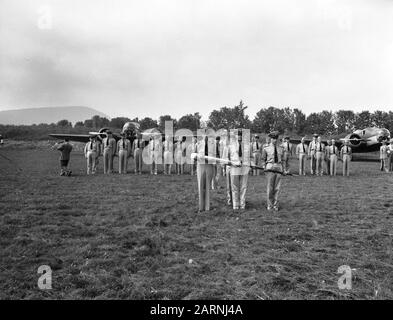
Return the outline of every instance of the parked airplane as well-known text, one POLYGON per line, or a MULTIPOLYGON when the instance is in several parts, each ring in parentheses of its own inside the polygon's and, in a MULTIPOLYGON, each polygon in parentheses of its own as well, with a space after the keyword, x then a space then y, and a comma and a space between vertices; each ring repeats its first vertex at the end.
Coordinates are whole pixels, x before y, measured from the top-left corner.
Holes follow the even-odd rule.
MULTIPOLYGON (((59 139, 63 139, 67 138, 71 141, 79 142, 83 142, 87 143, 91 135, 97 135, 98 139, 102 141, 102 139, 106 137, 107 133, 106 133, 110 128, 103 128, 96 132, 89 132, 89 134, 49 134, 49 136, 59 139)), ((132 143, 140 129, 139 123, 133 122, 128 122, 124 124, 121 133, 112 133, 114 139, 117 141, 121 139, 121 134, 125 134, 126 136, 132 143)))
MULTIPOLYGON (((386 128, 368 127, 369 128, 355 130, 354 132, 349 134, 345 137, 338 140, 336 140, 336 146, 340 148, 345 140, 347 140, 351 148, 353 153, 363 153, 379 151, 381 145, 383 141, 390 141, 390 132, 386 128)), ((296 139, 290 139, 290 143, 300 143, 300 140, 296 139)), ((306 143, 309 143, 311 140, 306 139, 306 143)), ((323 143, 326 144, 326 140, 322 140, 323 143)))

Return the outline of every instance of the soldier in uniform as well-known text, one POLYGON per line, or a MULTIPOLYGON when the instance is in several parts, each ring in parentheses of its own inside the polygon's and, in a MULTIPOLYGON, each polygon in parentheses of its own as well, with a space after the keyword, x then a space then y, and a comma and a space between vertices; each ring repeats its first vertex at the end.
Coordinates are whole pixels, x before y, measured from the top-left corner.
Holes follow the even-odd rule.
POLYGON ((97 160, 100 155, 100 144, 97 140, 97 136, 96 135, 92 135, 91 137, 90 135, 90 141, 85 145, 84 152, 85 157, 87 160, 87 174, 95 174, 96 172, 97 160))
POLYGON ((175 170, 177 175, 183 174, 182 173, 182 137, 179 136, 176 143, 175 156, 175 170))
POLYGON ((64 142, 59 144, 55 144, 55 147, 61 152, 60 161, 60 168, 61 166, 60 176, 70 176, 72 172, 68 170, 68 166, 70 158, 70 154, 73 148, 71 144, 69 143, 69 139, 65 138, 64 142))
POLYGON ((336 176, 337 168, 338 155, 339 153, 338 149, 335 144, 335 140, 333 139, 332 138, 330 146, 326 147, 327 150, 326 153, 328 155, 329 159, 330 169, 329 171, 331 176, 336 176))
MULTIPOLYGON (((199 204, 199 212, 204 211, 210 211, 210 190, 214 171, 215 161, 204 159, 198 158, 197 163, 197 178, 198 182, 199 204)), ((206 130, 198 144, 198 156, 206 156, 215 157, 215 140, 213 136, 208 136, 206 130)))
POLYGON ((172 173, 173 155, 173 137, 168 135, 166 135, 165 138, 165 140, 163 144, 163 148, 164 154, 163 152, 164 162, 164 174, 170 175, 172 173))
POLYGON ((305 139, 304 136, 301 140, 301 143, 297 145, 296 150, 296 154, 299 160, 299 175, 306 175, 305 169, 305 165, 306 159, 308 152, 308 147, 305 143, 305 139))
POLYGON ((318 135, 317 134, 313 134, 313 140, 310 142, 308 150, 309 154, 308 153, 310 160, 310 169, 311 175, 314 175, 316 172, 316 147, 318 135))
POLYGON ((322 137, 318 137, 317 140, 315 153, 316 163, 316 175, 318 175, 322 176, 323 174, 323 162, 325 154, 325 145, 322 143, 321 138, 322 137))
POLYGON ((132 153, 134 157, 135 165, 135 174, 141 174, 142 172, 142 167, 143 163, 142 158, 142 149, 143 145, 140 132, 139 132, 133 142, 132 153))
POLYGON ((127 173, 127 169, 128 159, 130 157, 131 153, 131 144, 129 140, 127 139, 125 134, 121 134, 122 138, 118 141, 117 146, 117 152, 119 159, 119 174, 125 174, 127 173))
POLYGON ((386 170, 384 171, 388 172, 388 149, 387 142, 383 140, 382 145, 380 148, 380 159, 381 163, 380 170, 382 171, 386 170))
MULTIPOLYGON (((219 179, 221 175, 221 168, 222 168, 221 164, 217 163, 216 164, 214 167, 214 172, 212 182, 212 190, 218 189, 219 185, 219 179)), ((215 146, 215 157, 217 158, 221 158, 222 156, 222 151, 220 147, 220 136, 218 136, 216 137, 215 146)))
POLYGON ((388 161, 388 171, 391 172, 393 171, 393 139, 390 139, 389 144, 387 147, 388 161))
POLYGON ((269 137, 271 138, 271 143, 263 149, 262 154, 262 159, 266 171, 267 181, 267 210, 273 210, 278 211, 278 197, 280 192, 281 184, 281 174, 278 172, 283 172, 282 164, 283 152, 283 148, 279 146, 277 142, 279 133, 276 131, 269 133, 269 137))
MULTIPOLYGON (((197 153, 197 139, 194 135, 194 137, 192 137, 192 141, 190 145, 189 143, 188 150, 188 154, 197 153)), ((194 175, 196 171, 196 161, 195 159, 191 159, 190 162, 190 175, 194 175)))
POLYGON ((116 153, 116 141, 113 137, 111 131, 107 131, 107 136, 103 140, 103 154, 104 170, 104 174, 114 173, 113 172, 113 163, 114 156, 116 153))
POLYGON ((325 149, 325 156, 324 161, 325 159, 325 164, 326 174, 329 175, 330 175, 330 152, 331 148, 330 148, 332 144, 331 140, 328 139, 327 141, 327 145, 325 149))
POLYGON ((345 141, 344 139, 344 144, 342 147, 340 151, 340 156, 343 162, 343 176, 349 176, 349 164, 351 160, 352 152, 351 147, 348 146, 348 142, 350 142, 346 139, 345 141))
POLYGON ((158 173, 158 165, 161 161, 160 156, 161 158, 161 142, 160 140, 161 136, 162 135, 158 134, 154 136, 150 139, 149 145, 150 159, 151 163, 150 168, 150 174, 153 175, 157 175, 158 173))
MULTIPOLYGON (((260 166, 261 162, 261 159, 262 145, 259 140, 259 136, 257 135, 256 134, 251 145, 252 158, 254 163, 256 166, 260 166)), ((254 176, 255 176, 260 174, 260 170, 258 169, 253 169, 252 172, 254 176)))
POLYGON ((289 138, 288 136, 284 138, 284 142, 282 144, 283 152, 283 166, 284 174, 288 174, 290 171, 289 161, 291 156, 292 156, 293 152, 292 148, 292 144, 290 142, 290 136, 289 138))
MULTIPOLYGON (((240 164, 235 166, 230 166, 231 185, 232 195, 232 199, 233 209, 236 210, 240 209, 244 210, 246 205, 246 195, 248 179, 248 175, 250 168, 250 145, 245 141, 246 143, 243 142, 242 131, 238 130, 237 139, 233 136, 227 149, 228 153, 224 155, 224 159, 229 159, 233 162, 240 164)), ((234 135, 233 131, 231 134, 234 135)))

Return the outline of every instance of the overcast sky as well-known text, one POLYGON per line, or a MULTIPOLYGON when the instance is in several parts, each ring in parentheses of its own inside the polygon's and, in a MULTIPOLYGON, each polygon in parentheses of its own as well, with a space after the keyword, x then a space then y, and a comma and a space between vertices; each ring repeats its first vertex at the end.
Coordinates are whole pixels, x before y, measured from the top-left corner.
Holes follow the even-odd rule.
POLYGON ((362 110, 393 110, 393 0, 296 0, 249 1, 243 0, 116 0, 56 0, 0 0, 0 110, 30 107, 80 105, 96 108, 110 116, 151 117, 167 114, 178 117, 188 113, 200 112, 205 119, 214 108, 236 105, 242 99, 249 107, 247 112, 252 118, 260 108, 270 106, 299 108, 307 114, 314 111, 343 109, 362 110))

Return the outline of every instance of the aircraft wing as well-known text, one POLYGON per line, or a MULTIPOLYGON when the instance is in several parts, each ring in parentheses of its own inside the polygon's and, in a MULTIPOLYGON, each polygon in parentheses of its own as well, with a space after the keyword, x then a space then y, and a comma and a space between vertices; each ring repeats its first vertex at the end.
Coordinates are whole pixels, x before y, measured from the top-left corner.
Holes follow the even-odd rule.
MULTIPOLYGON (((339 148, 340 149, 343 144, 343 141, 338 139, 335 139, 335 146, 339 148)), ((301 143, 301 139, 290 139, 290 143, 296 145, 301 143)), ((305 142, 308 146, 312 139, 311 139, 305 139, 305 142)), ((327 146, 327 140, 321 140, 322 143, 326 146, 327 146)))
POLYGON ((50 134, 48 135, 54 138, 63 140, 67 138, 71 141, 88 143, 90 136, 89 134, 50 134))

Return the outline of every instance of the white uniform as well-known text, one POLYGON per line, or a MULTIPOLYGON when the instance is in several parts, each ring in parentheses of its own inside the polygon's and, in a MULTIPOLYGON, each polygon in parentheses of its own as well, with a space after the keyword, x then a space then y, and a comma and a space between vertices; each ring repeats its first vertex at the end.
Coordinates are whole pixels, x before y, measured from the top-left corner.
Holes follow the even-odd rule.
POLYGON ((313 140, 313 141, 310 142, 308 150, 308 154, 310 158, 310 169, 311 175, 315 174, 316 172, 316 146, 317 142, 313 140))
POLYGON ((127 169, 128 159, 131 154, 131 144, 129 140, 125 138, 123 138, 118 141, 117 148, 117 150, 119 158, 119 174, 125 174, 127 173, 127 169))
POLYGON ((343 146, 342 147, 340 151, 341 157, 341 158, 343 161, 343 176, 349 176, 349 164, 351 160, 352 151, 350 147, 345 145, 343 146))
POLYGON ((142 172, 142 167, 143 163, 142 158, 142 147, 143 145, 141 139, 136 138, 133 142, 132 152, 134 157, 135 165, 135 174, 141 174, 142 172))
MULTIPOLYGON (((210 211, 210 190, 214 171, 215 161, 210 161, 198 159, 197 164, 197 178, 198 182, 199 202, 199 211, 210 211)), ((215 157, 215 143, 213 138, 207 139, 207 137, 198 142, 197 148, 198 150, 198 155, 203 156, 208 156, 215 157)))
POLYGON ((97 160, 99 156, 101 151, 100 144, 98 141, 89 141, 85 146, 84 151, 85 157, 87 160, 87 174, 95 174, 96 172, 97 164, 97 160))
POLYGON ((305 168, 305 162, 308 152, 308 147, 305 143, 301 143, 297 145, 296 150, 296 155, 298 156, 299 162, 299 175, 306 175, 305 168))
POLYGON ((116 152, 116 139, 107 137, 103 139, 103 154, 104 170, 104 174, 112 173, 113 171, 113 162, 114 156, 116 152))
POLYGON ((330 170, 329 171, 331 176, 335 176, 337 171, 338 152, 338 148, 334 145, 333 145, 326 147, 327 151, 326 152, 328 157, 329 157, 330 170))
MULTIPOLYGON (((251 145, 252 158, 254 163, 256 166, 260 166, 261 164, 262 148, 262 144, 258 141, 253 141, 251 145)), ((259 169, 253 169, 253 176, 261 174, 259 169)))
POLYGON ((274 172, 268 170, 273 170, 279 172, 283 172, 282 164, 283 150, 281 146, 276 146, 271 143, 263 149, 262 154, 262 161, 266 164, 265 167, 267 179, 267 205, 268 209, 274 207, 278 207, 278 197, 280 192, 281 186, 281 174, 274 172))
POLYGON ((228 148, 226 149, 228 154, 224 155, 224 159, 229 159, 234 162, 244 163, 246 165, 241 165, 240 167, 232 166, 230 168, 231 181, 232 197, 233 209, 245 209, 246 201, 246 195, 248 179, 248 175, 250 168, 250 144, 244 144, 237 142, 231 142, 228 148))

